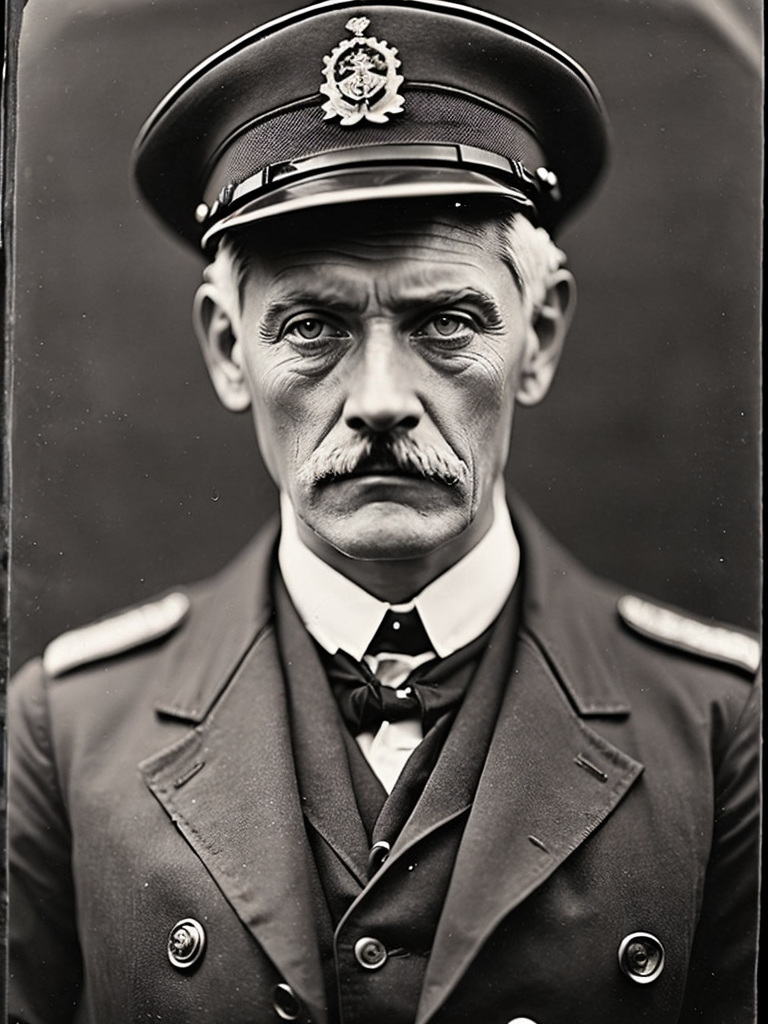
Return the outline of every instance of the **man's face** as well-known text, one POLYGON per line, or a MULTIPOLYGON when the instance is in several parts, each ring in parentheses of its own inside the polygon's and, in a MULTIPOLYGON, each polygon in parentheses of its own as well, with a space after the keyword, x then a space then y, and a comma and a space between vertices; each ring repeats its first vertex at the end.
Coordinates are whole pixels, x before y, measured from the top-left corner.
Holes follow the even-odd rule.
POLYGON ((306 540, 313 546, 326 544, 354 559, 389 560, 425 557, 448 545, 464 552, 485 532, 492 518, 492 492, 506 462, 514 405, 540 347, 512 274, 499 255, 499 231, 493 223, 470 223, 456 214, 414 221, 391 228, 349 224, 305 232, 301 241, 272 241, 247 263, 237 308, 229 311, 232 335, 230 370, 243 376, 240 385, 249 396, 262 455, 275 483, 289 495, 306 540))

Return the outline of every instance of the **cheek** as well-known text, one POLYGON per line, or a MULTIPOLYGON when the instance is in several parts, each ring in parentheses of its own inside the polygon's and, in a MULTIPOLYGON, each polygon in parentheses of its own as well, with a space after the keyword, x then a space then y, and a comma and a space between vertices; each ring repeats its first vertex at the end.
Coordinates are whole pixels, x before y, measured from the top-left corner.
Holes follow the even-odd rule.
POLYGON ((443 420, 448 435, 453 434, 475 464, 485 464, 496 461, 502 442, 509 430, 514 402, 516 375, 514 364, 505 358, 505 353, 500 345, 482 353, 472 355, 465 370, 450 383, 451 396, 446 404, 443 420))
POLYGON ((249 366, 250 387, 253 398, 253 414, 259 446, 265 462, 277 481, 285 485, 288 480, 311 454, 326 431, 332 403, 327 388, 320 386, 319 382, 300 377, 289 370, 289 359, 260 359, 258 365, 249 366))

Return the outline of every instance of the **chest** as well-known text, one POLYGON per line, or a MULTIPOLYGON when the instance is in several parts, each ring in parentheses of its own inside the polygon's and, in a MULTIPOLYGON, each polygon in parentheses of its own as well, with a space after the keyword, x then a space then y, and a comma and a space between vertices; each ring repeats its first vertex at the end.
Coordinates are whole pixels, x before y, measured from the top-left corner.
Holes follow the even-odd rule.
MULTIPOLYGON (((598 996, 625 1022, 670 1020, 681 995, 701 893, 711 827, 706 788, 690 784, 712 773, 705 742, 690 742, 682 766, 670 736, 635 737, 624 722, 575 724, 530 651, 517 661, 470 800, 457 800, 452 772, 436 772, 417 817, 400 832, 389 860, 370 882, 355 880, 343 921, 322 925, 317 910, 318 864, 311 847, 284 696, 265 688, 261 666, 248 664, 205 728, 174 727, 174 735, 138 769, 127 723, 115 723, 106 772, 88 773, 86 762, 69 761, 68 801, 73 833, 76 896, 91 1005, 103 1011, 118 997, 137 1019, 148 1013, 194 1022, 274 1020, 277 986, 289 985, 316 1019, 318 1005, 327 1008, 328 976, 336 977, 348 1000, 345 1020, 415 1020, 418 1005, 443 986, 432 1017, 440 1024, 470 1021, 480 999, 488 1021, 505 1024, 516 1015, 551 1024, 595 1021, 593 1000, 598 996), (638 984, 621 971, 618 954, 624 938, 637 932, 652 933, 665 947, 665 969, 653 984, 638 984), (176 968, 168 958, 168 940, 178 921, 199 921, 207 936, 204 953, 191 969, 176 968), (615 752, 623 745, 644 756, 643 772, 615 752)), ((317 799, 330 817, 350 803, 349 783, 328 769, 319 779, 317 799)), ((342 836, 321 838, 340 872, 354 873, 342 836)))

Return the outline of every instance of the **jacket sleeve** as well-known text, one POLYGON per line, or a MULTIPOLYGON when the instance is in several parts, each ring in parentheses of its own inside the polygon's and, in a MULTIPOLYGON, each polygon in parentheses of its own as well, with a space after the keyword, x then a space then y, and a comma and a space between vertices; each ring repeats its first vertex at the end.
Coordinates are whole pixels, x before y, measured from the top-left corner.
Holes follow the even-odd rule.
POLYGON ((75 900, 71 866, 71 835, 55 765, 49 725, 47 682, 39 661, 28 664, 10 684, 8 698, 9 773, 8 840, 9 868, 9 930, 8 1009, 10 1020, 33 1024, 64 1024, 74 1019, 82 978, 82 963, 77 933, 75 900))
POLYGON ((713 840, 704 889, 702 909, 694 941, 685 1000, 679 1024, 753 1024, 756 1019, 755 997, 758 914, 758 894, 760 803, 760 686, 756 684, 731 735, 725 752, 716 769, 716 799, 713 840))

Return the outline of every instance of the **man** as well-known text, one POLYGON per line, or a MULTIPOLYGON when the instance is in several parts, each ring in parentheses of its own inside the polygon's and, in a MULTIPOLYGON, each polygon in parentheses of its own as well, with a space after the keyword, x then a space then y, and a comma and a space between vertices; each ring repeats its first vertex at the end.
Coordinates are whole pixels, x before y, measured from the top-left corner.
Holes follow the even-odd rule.
POLYGON ((359 6, 334 0, 280 20, 234 42, 184 79, 153 113, 136 145, 136 175, 143 194, 168 225, 210 257, 195 303, 195 325, 217 395, 229 410, 252 414, 260 449, 281 496, 281 520, 217 578, 61 637, 12 684, 11 1016, 19 1021, 272 1021, 564 1024, 752 1021, 757 862, 757 645, 745 635, 688 618, 591 577, 552 541, 515 496, 507 507, 502 483, 515 407, 541 402, 553 378, 573 310, 574 284, 551 234, 594 183, 606 155, 606 120, 594 85, 569 57, 524 30, 486 14, 432 0, 359 6))

